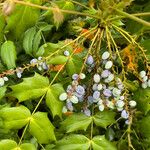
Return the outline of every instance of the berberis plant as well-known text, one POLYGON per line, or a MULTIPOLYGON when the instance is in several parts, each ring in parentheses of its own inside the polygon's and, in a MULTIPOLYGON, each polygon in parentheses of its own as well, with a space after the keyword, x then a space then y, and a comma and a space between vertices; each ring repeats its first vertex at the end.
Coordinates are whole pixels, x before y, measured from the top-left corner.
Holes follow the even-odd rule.
POLYGON ((104 150, 150 150, 150 62, 150 41, 149 36, 150 22, 150 2, 146 0, 80 0, 76 1, 72 0, 5 0, 7 1, 0 0, 0 87, 0 150, 104 150))

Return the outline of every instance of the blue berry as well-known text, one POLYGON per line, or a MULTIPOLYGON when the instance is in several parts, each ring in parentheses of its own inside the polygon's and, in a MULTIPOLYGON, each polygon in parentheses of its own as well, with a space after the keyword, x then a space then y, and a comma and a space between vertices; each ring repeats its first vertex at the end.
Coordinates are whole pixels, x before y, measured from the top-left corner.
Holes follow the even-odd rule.
POLYGON ((111 90, 107 89, 106 88, 103 92, 104 96, 109 97, 113 96, 112 95, 112 94, 111 90))
POLYGON ((84 112, 85 115, 87 116, 91 116, 91 111, 89 109, 85 109, 84 112))
POLYGON ((128 119, 129 115, 127 111, 125 110, 124 109, 121 113, 121 117, 125 119, 128 119))
POLYGON ((3 78, 0 78, 0 87, 4 85, 5 82, 3 78))
POLYGON ((95 99, 99 99, 100 95, 100 92, 99 91, 95 91, 93 94, 93 98, 95 99))
POLYGON ((105 51, 102 55, 102 59, 105 60, 109 58, 110 54, 108 51, 105 51))
POLYGON ((84 87, 80 85, 79 84, 76 88, 76 92, 82 95, 84 95, 85 91, 84 87))
POLYGON ((89 56, 88 57, 86 62, 88 65, 92 65, 94 62, 94 60, 92 56, 91 55, 89 56))
POLYGON ((100 75, 99 74, 95 74, 93 78, 93 79, 95 83, 99 83, 100 81, 100 75))
POLYGON ((110 74, 110 71, 108 70, 104 70, 101 74, 102 79, 103 78, 107 78, 110 74))
POLYGON ((66 105, 67 109, 71 111, 73 111, 73 109, 72 102, 67 102, 66 105))
POLYGON ((72 77, 73 80, 77 80, 79 76, 78 74, 73 74, 72 77))
POLYGON ((66 50, 65 52, 64 50, 64 55, 67 56, 71 55, 70 54, 70 52, 66 50))

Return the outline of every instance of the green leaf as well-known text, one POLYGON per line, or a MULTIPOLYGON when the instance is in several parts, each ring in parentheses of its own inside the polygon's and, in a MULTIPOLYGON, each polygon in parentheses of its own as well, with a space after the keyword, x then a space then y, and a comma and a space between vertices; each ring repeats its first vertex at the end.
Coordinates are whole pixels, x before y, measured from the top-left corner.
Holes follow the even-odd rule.
POLYGON ((92 140, 92 144, 93 150, 117 150, 116 146, 111 142, 105 139, 105 136, 95 136, 92 140))
POLYGON ((7 89, 7 86, 2 86, 4 87, 0 87, 0 101, 5 95, 5 93, 7 89))
POLYGON ((4 34, 3 36, 3 30, 5 26, 5 20, 4 16, 0 13, 0 45, 1 43, 2 42, 4 37, 3 38, 4 34))
POLYGON ((0 143, 0 149, 3 150, 36 150, 35 146, 33 144, 29 143, 24 143, 19 146, 18 147, 16 142, 12 140, 7 139, 5 140, 1 140, 0 143))
POLYGON ((41 38, 41 30, 39 30, 35 35, 33 42, 33 53, 35 56, 37 52, 41 41, 42 36, 41 38))
POLYGON ((64 92, 63 86, 60 84, 55 84, 51 86, 50 87, 48 91, 47 90, 46 100, 46 104, 50 109, 52 113, 53 117, 55 117, 57 115, 61 117, 62 113, 63 104, 59 99, 59 95, 64 92))
POLYGON ((69 75, 71 76, 76 73, 79 73, 83 64, 82 61, 82 59, 77 56, 73 56, 75 57, 70 58, 68 62, 67 63, 66 68, 69 75))
MULTIPOLYGON (((40 10, 33 7, 21 5, 17 4, 16 7, 15 11, 7 18, 7 25, 5 30, 9 30, 12 34, 13 35, 18 39, 23 35, 21 34, 29 28, 35 25, 35 24, 38 19, 40 14, 40 10)), ((29 0, 28 2, 39 4, 42 2, 39 0, 29 0)))
POLYGON ((83 114, 84 113, 80 113, 78 114, 74 114, 68 117, 66 117, 68 118, 61 123, 63 130, 64 128, 67 132, 67 133, 75 131, 82 130, 86 131, 88 127, 91 123, 92 121, 92 117, 89 117, 83 114))
POLYGON ((138 110, 142 111, 144 114, 147 114, 150 109, 150 88, 145 89, 141 88, 140 88, 135 92, 134 93, 133 99, 137 102, 137 106, 138 110))
POLYGON ((58 56, 57 56, 50 58, 51 59, 47 61, 47 64, 54 64, 52 65, 65 64, 67 62, 68 58, 68 57, 60 55, 58 56))
POLYGON ((31 115, 30 111, 29 110, 29 109, 24 106, 21 106, 17 107, 5 107, 0 110, 0 116, 3 120, 3 128, 12 129, 20 129, 24 126, 29 122, 29 118, 31 115))
POLYGON ((25 33, 23 41, 23 47, 27 55, 28 54, 32 56, 33 52, 32 54, 33 49, 32 44, 33 46, 33 40, 36 33, 36 29, 37 28, 33 27, 29 29, 25 32, 25 33))
POLYGON ((48 78, 44 77, 43 76, 36 73, 35 74, 33 77, 25 78, 24 78, 22 83, 12 86, 9 87, 13 90, 12 91, 9 95, 17 98, 19 101, 20 102, 31 99, 35 99, 38 98, 46 93, 48 89, 49 83, 49 82, 48 78))
POLYGON ((17 143, 15 141, 7 139, 3 140, 1 140, 0 143, 0 149, 3 150, 11 150, 17 147, 17 143))
POLYGON ((150 116, 145 116, 147 117, 143 117, 141 121, 140 119, 138 126, 139 124, 139 131, 145 138, 149 138, 150 136, 150 116))
POLYGON ((42 45, 39 49, 36 55, 38 56, 42 56, 42 55, 46 56, 49 55, 57 50, 60 46, 58 44, 50 43, 46 43, 42 45))
MULTIPOLYGON (((18 148, 21 148, 18 150, 22 149, 20 150, 36 150, 36 148, 33 144, 29 143, 25 143, 21 144, 22 145, 18 148)), ((16 150, 17 150, 17 149, 16 148, 16 150)))
POLYGON ((71 135, 64 137, 64 138, 56 143, 56 147, 53 149, 58 150, 88 150, 90 146, 90 140, 86 137, 83 135, 71 135))
POLYGON ((43 144, 47 144, 51 141, 52 141, 56 140, 54 132, 54 128, 52 124, 47 116, 47 113, 42 112, 38 112, 34 114, 30 120, 29 129, 29 131, 33 137, 34 136, 37 139, 39 143, 43 144))
POLYGON ((17 58, 16 49, 14 43, 11 41, 7 41, 3 43, 1 47, 1 55, 2 61, 6 64, 8 69, 12 69, 16 67, 16 63, 15 62, 17 58))
POLYGON ((104 112, 99 112, 95 115, 93 117, 94 123, 98 126, 105 128, 109 125, 115 122, 115 112, 109 111, 102 111, 104 112))

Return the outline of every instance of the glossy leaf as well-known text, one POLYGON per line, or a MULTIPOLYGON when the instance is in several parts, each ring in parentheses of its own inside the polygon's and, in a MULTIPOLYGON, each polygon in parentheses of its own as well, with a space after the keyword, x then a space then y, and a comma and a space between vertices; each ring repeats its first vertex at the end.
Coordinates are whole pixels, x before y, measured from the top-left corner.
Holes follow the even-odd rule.
POLYGON ((61 64, 65 64, 67 62, 68 58, 68 57, 60 55, 59 56, 55 56, 49 59, 47 63, 50 64, 56 65, 61 64))
POLYGON ((47 144, 51 141, 52 141, 56 140, 54 132, 54 127, 47 116, 47 113, 41 112, 37 112, 33 115, 32 116, 30 120, 29 129, 29 131, 32 135, 33 136, 37 139, 39 143, 43 144, 47 144))
POLYGON ((24 126, 29 122, 29 118, 31 115, 30 111, 29 110, 29 109, 24 106, 21 106, 17 107, 5 107, 0 110, 0 116, 3 120, 3 128, 12 129, 20 129, 24 126))
POLYGON ((46 93, 49 85, 49 81, 48 78, 44 77, 43 76, 36 73, 35 74, 33 77, 25 78, 24 78, 22 83, 9 87, 13 90, 12 91, 9 95, 17 98, 19 101, 20 102, 31 99, 35 99, 40 97, 41 96, 46 93))
POLYGON ((53 149, 58 150, 88 150, 90 146, 90 140, 86 137, 83 135, 78 135, 80 134, 74 135, 72 133, 72 135, 64 137, 64 138, 56 143, 56 147, 53 149))
POLYGON ((133 99, 137 102, 137 106, 138 110, 142 111, 143 113, 147 114, 150 109, 150 88, 144 89, 140 88, 135 92, 134 93, 133 99))
POLYGON ((0 143, 0 149, 3 150, 11 150, 17 147, 17 143, 15 141, 8 139, 4 139, 6 140, 1 140, 0 143))
POLYGON ((16 142, 12 140, 7 139, 5 140, 1 140, 0 143, 0 149, 3 150, 36 150, 35 146, 33 144, 29 143, 24 143, 19 146, 18 147, 16 142))
POLYGON ((36 28, 35 27, 31 27, 33 28, 28 29, 25 33, 23 41, 23 47, 27 55, 28 54, 32 56, 33 52, 32 54, 33 48, 33 40, 36 33, 36 28))
POLYGON ((105 139, 105 136, 95 136, 92 140, 92 144, 93 150, 117 150, 116 146, 111 142, 105 139))
POLYGON ((0 101, 5 95, 5 93, 7 89, 7 86, 2 86, 4 87, 0 87, 0 101))
POLYGON ((16 63, 15 62, 17 58, 16 49, 14 43, 11 41, 7 41, 3 43, 1 47, 1 58, 2 60, 6 65, 8 69, 12 69, 16 67, 16 63))
POLYGON ((115 112, 109 111, 102 111, 104 112, 99 112, 95 115, 93 117, 94 123, 98 126, 105 128, 109 125, 115 122, 115 112))
MULTIPOLYGON (((40 14, 40 10, 29 6, 19 5, 20 4, 16 5, 16 9, 15 10, 7 19, 7 23, 6 30, 12 31, 11 32, 17 39, 21 37, 23 32, 27 30, 29 28, 35 25, 35 24, 38 19, 40 14)), ((42 2, 39 0, 29 0, 29 2, 39 4, 42 2)))
POLYGON ((46 99, 46 104, 50 109, 52 113, 53 117, 55 117, 57 115, 61 117, 62 113, 63 104, 59 99, 59 95, 64 92, 64 90, 61 84, 55 84, 51 86, 50 87, 48 91, 47 90, 46 99))
POLYGON ((24 143, 22 144, 18 147, 22 150, 36 150, 36 148, 33 144, 29 143, 24 143))
POLYGON ((66 117, 68 118, 61 123, 63 130, 64 128, 67 132, 67 133, 75 131, 82 130, 86 131, 88 127, 91 123, 92 121, 92 117, 89 117, 83 114, 84 113, 80 113, 78 114, 74 114, 68 117, 66 117))

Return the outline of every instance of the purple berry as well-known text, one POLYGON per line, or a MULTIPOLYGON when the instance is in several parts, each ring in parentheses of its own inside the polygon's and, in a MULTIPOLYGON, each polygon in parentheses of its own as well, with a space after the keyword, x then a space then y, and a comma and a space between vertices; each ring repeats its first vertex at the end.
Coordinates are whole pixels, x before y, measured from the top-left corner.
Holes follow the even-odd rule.
POLYGON ((73 80, 77 80, 79 76, 78 74, 73 74, 72 77, 73 80))
POLYGON ((85 91, 84 87, 80 85, 78 85, 76 89, 76 92, 79 94, 84 95, 85 91))
POLYGON ((98 99, 100 96, 100 92, 99 91, 95 91, 93 94, 93 98, 96 99, 98 99))
POLYGON ((110 71, 108 70, 104 70, 101 74, 102 79, 103 78, 107 78, 110 74, 110 71))
POLYGON ((111 90, 107 89, 106 88, 103 92, 104 96, 108 97, 112 96, 112 94, 111 90))
POLYGON ((88 65, 92 65, 94 62, 94 60, 92 56, 91 55, 89 56, 88 57, 86 62, 88 65))

